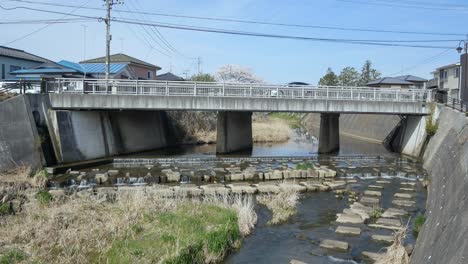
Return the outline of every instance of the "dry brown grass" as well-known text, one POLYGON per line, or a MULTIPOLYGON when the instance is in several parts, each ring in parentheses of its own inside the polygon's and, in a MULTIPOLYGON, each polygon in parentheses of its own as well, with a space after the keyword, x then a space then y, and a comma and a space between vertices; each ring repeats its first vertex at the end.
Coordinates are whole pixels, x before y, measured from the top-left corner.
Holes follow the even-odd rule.
POLYGON ((216 131, 195 131, 192 136, 196 142, 197 143, 205 143, 209 144, 216 143, 217 133, 216 131))
MULTIPOLYGON (((29 202, 26 210, 17 215, 0 218, 0 253, 13 249, 24 252, 29 256, 27 261, 38 260, 42 263, 89 263, 90 259, 102 261, 108 258, 105 254, 114 246, 115 241, 132 236, 132 227, 137 226, 144 221, 148 215, 174 212, 183 207, 188 209, 187 214, 197 213, 199 207, 207 203, 223 208, 233 209, 237 212, 239 229, 243 235, 248 235, 256 223, 257 217, 253 208, 252 197, 215 197, 207 198, 203 201, 183 197, 165 198, 155 193, 138 190, 130 192, 121 192, 115 197, 111 195, 103 194, 94 196, 77 193, 65 199, 54 201, 47 205, 40 204, 36 201, 29 202)), ((174 257, 180 249, 176 250, 167 252, 159 257, 161 259, 174 257)), ((166 228, 162 226, 157 228, 166 228)))
POLYGON ((292 189, 287 189, 287 191, 283 191, 277 194, 273 194, 261 195, 257 196, 257 201, 260 203, 265 205, 270 210, 271 210, 273 215, 271 220, 268 222, 271 224, 278 224, 283 222, 287 220, 288 218, 296 213, 296 209, 298 202, 299 198, 299 194, 296 190, 292 189))
POLYGON ((375 264, 408 264, 410 263, 410 259, 406 250, 403 244, 404 239, 406 236, 407 228, 402 228, 402 229, 394 233, 394 240, 393 244, 389 247, 388 246, 386 254, 376 261, 375 264))
POLYGON ((262 143, 275 142, 284 142, 288 141, 291 136, 293 132, 286 120, 278 119, 270 119, 270 120, 254 122, 252 126, 253 137, 253 141, 262 143))

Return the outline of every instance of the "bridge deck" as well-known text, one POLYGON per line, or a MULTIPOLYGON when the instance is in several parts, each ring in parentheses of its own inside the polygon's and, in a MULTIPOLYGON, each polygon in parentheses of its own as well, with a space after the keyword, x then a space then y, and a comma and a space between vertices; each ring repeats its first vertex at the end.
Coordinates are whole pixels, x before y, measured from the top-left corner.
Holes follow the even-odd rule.
POLYGON ((122 80, 98 80, 62 79, 57 81, 47 83, 47 89, 50 94, 51 104, 54 109, 79 109, 178 110, 235 111, 298 112, 360 113, 399 114, 424 115, 428 113, 427 102, 431 101, 431 92, 426 90, 415 90, 383 89, 364 87, 297 86, 287 86, 256 84, 237 84, 194 82, 173 82, 122 80))

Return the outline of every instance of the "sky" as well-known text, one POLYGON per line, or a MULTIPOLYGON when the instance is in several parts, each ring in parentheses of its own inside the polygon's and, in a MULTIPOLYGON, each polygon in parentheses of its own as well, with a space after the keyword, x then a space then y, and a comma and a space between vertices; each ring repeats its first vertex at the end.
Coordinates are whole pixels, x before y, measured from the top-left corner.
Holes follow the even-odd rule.
MULTIPOLYGON (((385 76, 411 74, 429 79, 434 68, 460 61, 455 49, 468 32, 468 3, 464 0, 292 0, 288 1, 270 0, 173 0, 169 1, 153 0, 125 0, 123 4, 114 5, 112 16, 118 18, 146 20, 156 23, 165 23, 272 34, 319 38, 382 40, 452 40, 448 42, 405 43, 429 46, 441 46, 450 48, 438 49, 376 46, 286 39, 279 39, 189 31, 158 27, 159 32, 177 52, 171 50, 163 44, 158 45, 154 30, 148 27, 111 22, 111 54, 124 53, 162 67, 161 74, 169 71, 184 77, 198 73, 198 58, 201 58, 201 72, 214 74, 220 66, 227 64, 241 65, 250 69, 258 76, 267 82, 280 84, 296 81, 316 84, 330 66, 337 74, 343 67, 350 66, 360 69, 365 60, 371 60, 374 66, 385 76), (279 23, 401 31, 451 33, 462 34, 453 36, 385 33, 350 31, 310 28, 299 28, 188 19, 184 18, 122 13, 118 11, 143 11, 153 13, 263 21, 279 23), (400 7, 409 3, 415 3, 408 7, 400 7)), ((105 23, 94 19, 63 24, 0 24, 0 44, 24 50, 55 61, 65 60, 76 61, 105 56, 105 23)), ((9 10, 0 9, 0 22, 33 19, 67 19, 75 17, 21 9, 9 10)), ((0 0, 0 6, 8 8, 22 6, 97 17, 105 17, 105 11, 51 6, 5 0, 0 0)), ((34 2, 66 4, 87 7, 105 8, 103 0, 80 0, 70 1, 48 0, 29 0, 34 2)))

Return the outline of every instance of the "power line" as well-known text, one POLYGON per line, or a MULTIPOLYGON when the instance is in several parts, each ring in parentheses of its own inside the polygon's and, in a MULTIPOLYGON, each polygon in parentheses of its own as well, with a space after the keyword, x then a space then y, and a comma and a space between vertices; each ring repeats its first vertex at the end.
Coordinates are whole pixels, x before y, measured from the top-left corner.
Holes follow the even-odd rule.
MULTIPOLYGON (((282 39, 288 39, 312 41, 316 41, 340 43, 381 46, 400 47, 421 48, 444 49, 452 48, 453 47, 443 46, 416 45, 389 43, 381 42, 371 42, 359 40, 340 39, 324 38, 308 37, 302 36, 280 35, 263 33, 240 31, 212 28, 206 28, 175 24, 168 24, 156 22, 146 22, 127 20, 113 18, 112 21, 137 25, 155 26, 159 27, 183 30, 192 31, 216 33, 222 34, 237 35, 282 39)), ((60 14, 65 14, 61 12, 45 10, 35 8, 23 7, 14 7, 6 10, 19 9, 24 9, 42 12, 60 14)), ((72 16, 91 18, 100 19, 100 18, 80 15, 68 14, 72 16)), ((0 5, 0 8, 7 9, 5 8, 0 5)))
MULTIPOLYGON (((45 29, 54 24, 55 23, 48 23, 48 24, 24 35, 11 41, 1 45, 6 46, 21 40, 26 38, 32 35, 45 29)), ((92 0, 87 0, 82 6, 78 6, 68 13, 62 13, 64 16, 59 19, 64 19, 65 17, 72 16, 74 12, 81 8, 90 2, 92 0)), ((2 9, 6 9, 4 7, 0 6, 2 9)))
POLYGON ((21 20, 8 20, 0 21, 0 24, 8 25, 17 24, 57 24, 76 23, 91 22, 91 20, 89 19, 85 19, 77 18, 75 19, 57 19, 53 20, 47 19, 41 19, 21 20))
POLYGON ((383 3, 369 2, 353 0, 337 0, 335 1, 344 2, 357 4, 366 5, 381 6, 394 7, 403 8, 416 9, 420 10, 422 9, 426 10, 445 11, 461 11, 464 13, 468 12, 468 9, 462 8, 463 9, 457 8, 437 7, 433 7, 422 5, 406 5, 398 3, 390 4, 392 3, 383 3))
MULTIPOLYGON (((236 23, 253 24, 277 26, 287 27, 304 28, 324 29, 344 31, 358 31, 363 32, 384 33, 407 34, 429 35, 452 36, 465 36, 465 34, 459 33, 435 32, 409 31, 392 30, 378 29, 362 28, 346 27, 340 27, 316 25, 296 24, 273 22, 253 20, 235 19, 216 17, 188 16, 190 15, 173 14, 149 12, 136 12, 120 10, 114 10, 114 12, 127 13, 131 13, 165 17, 178 18, 192 19, 196 20, 215 21, 236 23)), ((73 7, 73 5, 58 4, 54 3, 38 2, 26 0, 7 0, 7 1, 28 3, 40 5, 44 5, 60 7, 73 7)), ((94 10, 105 10, 101 8, 90 7, 86 7, 83 9, 94 10)), ((336 0, 339 1, 347 1, 343 0, 336 0)), ((363 2, 369 4, 373 3, 363 2)))
POLYGON ((416 5, 431 6, 435 6, 447 8, 445 7, 465 8, 468 8, 468 5, 457 4, 449 3, 440 3, 428 2, 418 1, 398 0, 375 0, 373 1, 384 2, 396 3, 407 4, 416 5))
POLYGON ((401 74, 403 74, 405 71, 412 70, 428 63, 434 61, 447 54, 449 52, 454 50, 452 49, 447 49, 435 55, 425 59, 418 63, 403 69, 402 70, 389 75, 389 76, 393 76, 401 74))

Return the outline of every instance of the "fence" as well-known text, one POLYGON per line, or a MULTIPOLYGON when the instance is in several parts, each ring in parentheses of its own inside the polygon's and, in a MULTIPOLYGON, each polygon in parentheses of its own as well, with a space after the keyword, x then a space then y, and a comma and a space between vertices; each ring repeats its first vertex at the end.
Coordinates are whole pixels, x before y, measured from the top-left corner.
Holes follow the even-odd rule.
POLYGON ((435 97, 436 102, 441 103, 451 108, 462 112, 467 114, 468 116, 468 104, 458 99, 453 98, 447 95, 439 94, 438 93, 435 97))
POLYGON ((94 94, 139 95, 164 96, 185 96, 208 97, 230 97, 263 98, 316 99, 339 100, 372 101, 426 102, 431 100, 431 91, 425 90, 395 89, 387 89, 364 87, 324 86, 318 86, 306 85, 302 86, 257 84, 222 83, 212 82, 198 82, 182 81, 184 82, 162 81, 132 80, 116 80, 62 79, 58 79, 47 83, 47 91, 50 93, 71 93, 94 94))

